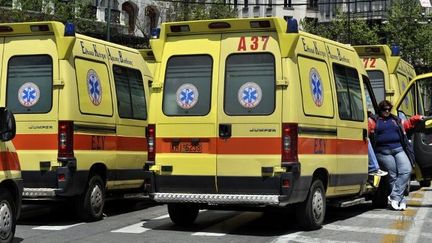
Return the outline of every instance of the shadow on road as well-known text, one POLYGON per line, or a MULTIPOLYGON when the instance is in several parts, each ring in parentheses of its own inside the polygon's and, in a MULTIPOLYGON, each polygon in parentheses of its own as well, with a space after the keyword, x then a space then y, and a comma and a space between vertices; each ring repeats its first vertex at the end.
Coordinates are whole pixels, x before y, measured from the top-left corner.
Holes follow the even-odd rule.
MULTIPOLYGON (((58 225, 76 223, 83 222, 77 216, 75 212, 75 208, 72 203, 64 202, 47 202, 39 203, 27 203, 23 204, 22 209, 21 216, 17 223, 23 225, 37 225, 55 222, 58 225)), ((140 210, 158 205, 149 200, 137 199, 116 199, 114 200, 109 200, 105 203, 104 214, 107 216, 113 216, 140 210)))
MULTIPOLYGON (((226 233, 230 235, 261 236, 276 236, 303 231, 300 227, 292 210, 274 210, 267 212, 249 212, 227 211, 221 211, 209 210, 200 213, 194 224, 188 227, 177 226, 169 220, 157 226, 151 228, 155 230, 178 231, 194 233, 195 232, 222 233, 226 233)), ((347 208, 340 208, 328 207, 327 214, 324 225, 340 220, 344 220, 358 215, 373 209, 370 203, 364 204, 347 208)))

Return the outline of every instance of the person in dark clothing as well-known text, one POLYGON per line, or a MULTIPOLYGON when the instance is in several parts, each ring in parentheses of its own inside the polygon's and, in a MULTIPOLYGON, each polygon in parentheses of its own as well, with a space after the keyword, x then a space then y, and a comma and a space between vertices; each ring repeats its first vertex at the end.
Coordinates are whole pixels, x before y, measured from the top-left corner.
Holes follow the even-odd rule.
POLYGON ((423 119, 423 117, 418 115, 412 117, 408 120, 404 121, 390 113, 392 108, 392 105, 390 101, 384 100, 378 104, 379 112, 379 116, 371 116, 368 126, 374 150, 377 158, 379 162, 389 174, 389 181, 391 192, 388 198, 389 199, 390 207, 395 210, 406 210, 406 200, 404 194, 404 192, 409 183, 414 160, 412 148, 406 136, 405 131, 414 127, 417 122, 423 119))

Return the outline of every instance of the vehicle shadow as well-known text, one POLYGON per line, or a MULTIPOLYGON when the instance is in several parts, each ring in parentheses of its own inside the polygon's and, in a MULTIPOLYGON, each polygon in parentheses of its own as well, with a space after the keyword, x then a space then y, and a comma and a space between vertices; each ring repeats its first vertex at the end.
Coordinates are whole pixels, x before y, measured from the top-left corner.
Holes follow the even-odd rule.
MULTIPOLYGON (((55 222, 58 226, 80 223, 83 221, 77 217, 74 203, 68 202, 40 202, 38 203, 24 203, 21 210, 21 215, 17 223, 20 225, 36 225, 47 224, 55 222)), ((107 200, 104 209, 104 215, 109 217, 145 209, 159 205, 148 199, 114 199, 112 200, 107 200)))
MULTIPOLYGON (((266 212, 258 212, 218 211, 209 210, 200 213, 197 219, 193 225, 187 227, 181 226, 177 226, 168 219, 164 219, 160 224, 150 228, 154 230, 178 231, 194 233, 199 232, 216 233, 214 234, 223 233, 229 235, 262 236, 277 236, 304 231, 299 225, 293 210, 277 210, 266 212)), ((354 217, 365 212, 370 211, 374 207, 369 203, 364 204, 347 208, 340 208, 328 207, 326 217, 323 225, 331 223, 339 220, 343 220, 354 217)))
POLYGON ((19 237, 15 237, 12 241, 12 243, 18 243, 24 241, 24 239, 19 237))

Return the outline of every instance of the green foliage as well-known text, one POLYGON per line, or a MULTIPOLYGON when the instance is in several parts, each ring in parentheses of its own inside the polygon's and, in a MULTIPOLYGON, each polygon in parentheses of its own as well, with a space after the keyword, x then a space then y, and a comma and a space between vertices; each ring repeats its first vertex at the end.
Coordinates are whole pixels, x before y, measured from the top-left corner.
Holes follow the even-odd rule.
POLYGON ((237 13, 233 6, 229 5, 225 5, 223 0, 213 0, 213 4, 205 4, 204 2, 197 0, 194 1, 186 0, 185 1, 175 2, 168 3, 167 18, 168 21, 181 21, 196 20, 213 19, 232 18, 237 17, 237 13))
POLYGON ((427 20, 429 16, 424 16, 422 13, 422 8, 417 0, 394 0, 391 8, 388 14, 387 23, 384 27, 384 31, 388 34, 388 42, 397 44, 401 46, 401 53, 402 57, 417 67, 430 65, 432 60, 432 45, 430 39, 432 32, 431 25, 427 20))
POLYGON ((390 10, 388 11, 386 20, 380 25, 370 25, 364 20, 351 17, 348 22, 348 15, 339 11, 334 19, 329 23, 317 23, 313 21, 302 21, 301 24, 305 31, 344 43, 359 44, 370 44, 385 43, 389 45, 396 44, 401 47, 401 57, 411 63, 416 69, 417 73, 429 72, 432 71, 432 43, 431 39, 432 33, 432 15, 424 15, 423 9, 420 5, 418 0, 393 0, 390 10))
POLYGON ((327 38, 343 43, 347 43, 355 45, 362 44, 377 44, 379 41, 378 30, 378 26, 369 26, 367 22, 364 20, 350 16, 350 17, 345 13, 338 11, 337 15, 331 22, 327 23, 318 23, 314 21, 301 21, 302 26, 305 31, 311 33, 327 38))
POLYGON ((91 3, 94 1, 88 0, 72 1, 66 2, 39 0, 16 0, 14 9, 12 7, 11 1, 5 0, 0 0, 0 6, 11 6, 8 8, 4 7, 0 8, 0 22, 20 22, 43 21, 50 21, 52 20, 62 22, 70 21, 75 23, 78 31, 86 31, 90 28, 96 28, 94 21, 95 17, 91 10, 91 3))
POLYGON ((214 0, 212 5, 210 6, 209 13, 207 19, 220 19, 233 18, 237 17, 237 13, 236 9, 229 5, 224 5, 223 3, 225 2, 222 0, 214 0))

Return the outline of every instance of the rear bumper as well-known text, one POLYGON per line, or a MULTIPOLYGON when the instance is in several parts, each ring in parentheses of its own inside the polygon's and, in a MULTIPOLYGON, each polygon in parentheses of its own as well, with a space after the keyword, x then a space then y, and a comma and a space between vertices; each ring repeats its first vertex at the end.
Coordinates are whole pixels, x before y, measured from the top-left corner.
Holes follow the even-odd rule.
POLYGON ((22 171, 22 175, 24 182, 23 200, 32 199, 52 199, 56 197, 66 197, 78 195, 83 193, 86 185, 89 172, 87 171, 76 171, 76 160, 72 159, 65 166, 59 167, 55 170, 40 171, 22 171), (63 179, 59 180, 60 174, 63 179))
POLYGON ((201 204, 234 205, 280 205, 280 195, 252 195, 230 194, 199 194, 177 193, 153 193, 153 199, 158 202, 167 203, 197 203, 201 204))
POLYGON ((217 187, 214 183, 211 185, 204 183, 211 180, 215 182, 215 177, 191 176, 162 176, 146 170, 144 187, 145 192, 149 194, 151 199, 163 203, 192 203, 214 205, 242 205, 271 206, 283 206, 305 200, 304 199, 308 190, 299 190, 299 186, 308 188, 308 184, 300 180, 297 173, 288 172, 272 177, 217 177, 219 183, 217 187), (282 182, 287 180, 290 182, 288 186, 282 182))

